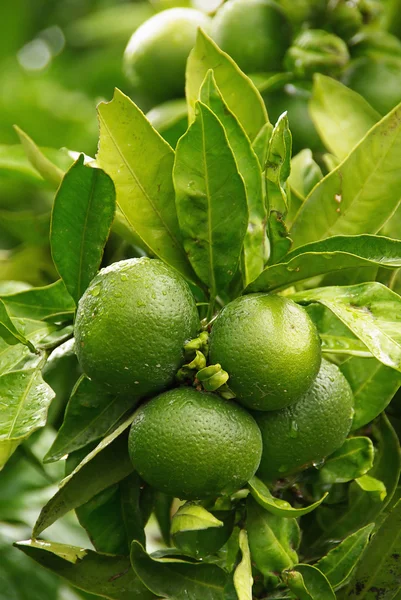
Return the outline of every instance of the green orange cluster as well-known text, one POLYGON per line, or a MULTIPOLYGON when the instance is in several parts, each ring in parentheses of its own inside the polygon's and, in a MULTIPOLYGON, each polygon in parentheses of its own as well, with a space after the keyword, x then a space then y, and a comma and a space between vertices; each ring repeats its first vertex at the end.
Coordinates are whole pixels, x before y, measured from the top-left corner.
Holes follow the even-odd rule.
POLYGON ((156 489, 182 499, 197 499, 235 493, 256 473, 267 482, 284 477, 321 460, 342 445, 352 425, 353 401, 350 387, 338 368, 322 358, 318 333, 306 311, 289 299, 279 295, 253 294, 240 297, 226 305, 215 318, 209 336, 205 330, 199 335, 201 328, 196 303, 189 286, 176 271, 159 260, 140 258, 121 261, 99 272, 79 302, 75 327, 77 357, 86 375, 114 391, 143 400, 135 413, 129 437, 129 452, 135 468, 144 480, 156 489), (184 366, 190 353, 193 360, 184 366))

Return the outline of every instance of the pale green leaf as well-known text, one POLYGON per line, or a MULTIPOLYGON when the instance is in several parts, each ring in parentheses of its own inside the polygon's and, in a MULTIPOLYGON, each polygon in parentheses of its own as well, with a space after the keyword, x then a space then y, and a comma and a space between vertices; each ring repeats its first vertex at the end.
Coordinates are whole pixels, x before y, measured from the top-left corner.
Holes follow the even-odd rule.
POLYGON ((291 233, 295 247, 314 241, 336 235, 346 235, 378 232, 395 211, 400 201, 401 173, 398 163, 398 157, 401 151, 401 106, 397 106, 371 129, 363 139, 335 170, 331 172, 315 186, 301 207, 292 226, 291 233))
POLYGON ((320 137, 329 151, 342 160, 366 134, 382 117, 361 95, 334 79, 316 72, 314 76, 314 82, 312 95, 309 105, 310 114, 320 137))
POLYGON ((131 228, 135 231, 154 254, 175 268, 192 281, 195 277, 182 246, 176 211, 172 174, 174 152, 150 124, 137 106, 120 91, 116 90, 113 100, 108 103, 101 103, 98 108, 100 127, 100 140, 97 162, 112 179, 116 188, 117 204, 131 228))
POLYGON ((239 68, 231 58, 217 46, 205 32, 199 30, 196 43, 188 58, 186 76, 186 93, 190 122, 195 119, 195 104, 199 96, 199 91, 208 71, 212 69, 218 86, 229 109, 238 119, 251 141, 253 141, 261 129, 268 120, 266 109, 263 100, 254 84, 239 68))

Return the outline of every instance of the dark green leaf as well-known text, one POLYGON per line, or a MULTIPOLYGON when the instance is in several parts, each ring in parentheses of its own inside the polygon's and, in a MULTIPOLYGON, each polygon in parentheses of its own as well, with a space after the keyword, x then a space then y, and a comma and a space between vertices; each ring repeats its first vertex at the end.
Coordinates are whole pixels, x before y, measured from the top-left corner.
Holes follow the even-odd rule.
POLYGON ((331 483, 344 483, 360 477, 368 472, 373 467, 374 452, 374 448, 370 439, 366 437, 354 437, 346 440, 343 445, 326 459, 325 463, 319 472, 319 478, 324 484, 331 483))
POLYGON ((341 539, 376 519, 378 515, 382 512, 391 500, 399 480, 401 469, 401 454, 399 442, 395 432, 384 413, 371 429, 377 444, 373 468, 368 472, 368 476, 372 477, 381 482, 387 493, 383 499, 382 489, 374 489, 370 493, 366 488, 366 481, 352 482, 349 487, 347 505, 341 504, 336 508, 324 505, 318 509, 319 522, 323 529, 321 536, 315 541, 314 546, 318 546, 322 540, 341 539))
POLYGON ((381 600, 392 600, 401 588, 401 499, 394 507, 380 527, 367 548, 351 582, 341 597, 349 599, 370 600, 377 598, 381 600))
POLYGON ((120 91, 116 90, 113 100, 109 103, 101 103, 98 108, 100 127, 100 140, 97 158, 98 164, 112 177, 116 190, 118 207, 129 225, 140 237, 153 253, 175 268, 192 281, 195 277, 184 251, 176 213, 172 175, 174 152, 171 148, 153 128, 136 105, 120 91))
POLYGON ((47 411, 54 394, 50 387, 44 382, 39 367, 27 370, 9 372, 0 376, 1 419, 0 424, 0 471, 18 446, 22 442, 34 431, 44 426, 46 422, 47 411))
POLYGON ((196 118, 185 135, 180 140, 177 146, 174 170, 174 180, 176 191, 177 212, 184 241, 184 246, 194 269, 200 279, 210 287, 212 297, 226 291, 238 267, 242 247, 247 228, 248 212, 245 188, 222 125, 206 105, 198 101, 196 118))
POLYGON ((401 384, 401 374, 395 370, 384 365, 374 358, 368 359, 353 357, 345 361, 340 367, 351 386, 354 397, 354 416, 352 428, 354 430, 359 429, 377 417, 388 405, 401 384))
POLYGON ((86 503, 75 510, 80 523, 86 530, 96 550, 113 554, 129 555, 131 543, 134 539, 138 540, 141 544, 145 544, 145 538, 144 527, 146 523, 141 507, 142 490, 144 483, 135 471, 127 477, 116 484, 99 493, 86 503))
POLYGON ((398 269, 401 265, 401 242, 380 236, 366 235, 356 236, 337 236, 321 241, 315 242, 302 246, 291 252, 285 258, 285 262, 267 267, 256 280, 247 288, 247 292, 262 291, 266 292, 287 287, 296 283, 316 276, 339 272, 342 276, 350 269, 364 268, 369 269, 373 266, 382 267, 389 269, 398 269))
POLYGON ((325 146, 342 160, 366 134, 381 118, 380 114, 360 95, 336 80, 321 74, 315 73, 313 91, 309 106, 312 119, 325 146))
POLYGON ((252 560, 260 572, 267 576, 273 572, 280 572, 285 569, 291 568, 298 560, 296 549, 299 545, 300 539, 300 531, 296 519, 286 517, 278 516, 263 509, 250 495, 247 500, 247 529, 252 560))
POLYGON ((56 188, 59 186, 64 175, 64 173, 61 169, 45 156, 41 150, 29 136, 17 126, 14 127, 20 139, 23 148, 30 162, 42 177, 50 183, 56 188))
POLYGON ((401 372, 401 298, 382 284, 375 282, 350 286, 337 286, 314 289, 296 293, 291 297, 295 301, 305 305, 314 302, 322 304, 335 314, 368 348, 375 357, 384 364, 401 372))
POLYGON ((129 558, 97 553, 93 551, 57 543, 38 540, 29 540, 15 544, 18 548, 41 565, 55 573, 73 585, 78 588, 111 600, 151 600, 155 597, 141 582, 130 567, 129 558))
POLYGON ((61 279, 53 283, 44 287, 34 288, 10 295, 3 296, 3 300, 6 304, 11 314, 17 317, 26 317, 38 320, 49 320, 58 322, 68 320, 72 320, 75 310, 75 302, 69 294, 63 281, 61 279))
POLYGON ((59 273, 63 280, 68 291, 77 303, 98 270, 115 212, 115 191, 113 183, 110 177, 100 169, 84 166, 84 158, 82 154, 65 175, 59 188, 53 206, 50 238, 53 259, 59 273))
POLYGON ((133 542, 131 549, 131 563, 136 574, 149 589, 156 595, 174 600, 218 600, 224 600, 224 589, 227 579, 225 572, 217 566, 210 564, 194 564, 170 557, 165 559, 158 559, 150 557, 138 542, 133 542))
POLYGON ((279 517, 296 518, 307 514, 311 512, 323 502, 327 495, 327 493, 323 495, 321 499, 314 503, 306 507, 298 508, 293 508, 288 501, 275 498, 264 483, 255 476, 247 483, 253 497, 259 505, 263 507, 267 511, 279 517))
POLYGON ((265 106, 263 100, 252 81, 241 71, 231 58, 216 45, 203 31, 199 30, 196 44, 190 54, 187 62, 186 81, 186 94, 188 105, 190 121, 195 119, 195 104, 199 96, 199 91, 208 71, 212 69, 218 86, 229 109, 238 119, 252 142, 268 120, 265 106))
POLYGON ((32 353, 36 350, 33 345, 29 340, 24 337, 14 324, 9 315, 5 304, 0 298, 0 337, 9 345, 22 344, 27 346, 32 353))
POLYGON ((292 570, 286 573, 286 583, 299 600, 336 600, 336 597, 332 588, 329 582, 323 573, 317 568, 311 565, 305 564, 300 564, 295 566, 292 570))
POLYGON ((73 390, 67 406, 63 423, 52 446, 43 460, 49 462, 55 461, 72 452, 106 435, 127 411, 134 408, 137 402, 132 396, 123 396, 106 391, 82 374, 73 390))
POLYGON ((70 475, 63 480, 58 491, 43 508, 38 518, 32 534, 37 537, 40 533, 65 514, 90 500, 93 496, 128 476, 134 469, 128 455, 127 434, 127 428, 131 425, 132 416, 112 433, 98 444, 79 464, 70 475))
POLYGON ((170 537, 171 515, 171 510, 174 499, 166 494, 162 492, 156 491, 154 498, 154 508, 155 516, 159 525, 162 536, 164 542, 168 547, 170 544, 170 537))
POLYGON ((209 71, 200 91, 200 100, 208 106, 223 125, 229 144, 237 164, 238 170, 244 181, 249 215, 249 222, 244 241, 243 277, 245 286, 255 279, 263 269, 266 250, 266 244, 265 227, 267 215, 264 203, 262 184, 262 173, 255 153, 245 132, 235 116, 228 108, 214 80, 213 72, 209 71))
POLYGON ((361 556, 369 541, 372 532, 374 528, 374 522, 360 529, 348 537, 325 556, 318 561, 315 566, 324 574, 333 588, 339 587, 347 581, 356 565, 361 558, 361 556))
POLYGON ((398 156, 401 150, 401 107, 398 106, 373 127, 366 136, 344 160, 339 166, 328 174, 312 191, 302 206, 292 226, 291 233, 296 247, 314 241, 336 235, 346 234, 377 233, 396 210, 400 200, 401 172, 398 168, 398 156))

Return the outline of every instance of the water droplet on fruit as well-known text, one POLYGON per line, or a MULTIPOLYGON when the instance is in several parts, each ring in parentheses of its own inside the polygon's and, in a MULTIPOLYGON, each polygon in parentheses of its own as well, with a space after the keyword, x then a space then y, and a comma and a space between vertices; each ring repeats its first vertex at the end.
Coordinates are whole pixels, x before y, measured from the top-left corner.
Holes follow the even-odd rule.
POLYGON ((280 472, 278 473, 283 473, 287 471, 288 467, 285 465, 281 465, 278 470, 280 472))
POLYGON ((127 281, 128 279, 128 275, 124 274, 121 274, 121 281, 127 281))
POLYGON ((96 286, 89 290, 89 292, 90 294, 95 297, 99 295, 100 291, 100 286, 96 286))
POLYGON ((296 422, 292 422, 291 424, 290 433, 291 434, 289 434, 291 438, 297 438, 298 436, 298 425, 296 422))
POLYGON ((319 461, 316 461, 312 463, 315 468, 319 470, 320 469, 324 466, 325 462, 325 460, 323 459, 319 461))

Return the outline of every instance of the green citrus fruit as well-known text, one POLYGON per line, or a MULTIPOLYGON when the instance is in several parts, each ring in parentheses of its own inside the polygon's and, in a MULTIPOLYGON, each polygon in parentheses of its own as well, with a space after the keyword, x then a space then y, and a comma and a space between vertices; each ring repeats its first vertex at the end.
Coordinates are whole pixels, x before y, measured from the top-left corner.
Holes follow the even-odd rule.
POLYGON ((283 57, 290 42, 290 33, 287 21, 280 7, 270 0, 229 0, 219 10, 213 20, 211 35, 218 45, 233 58, 242 70, 248 73, 280 70, 283 57))
POLYGON ((350 66, 344 73, 342 79, 343 83, 363 96, 380 114, 385 115, 401 101, 401 58, 393 61, 384 59, 378 59, 370 57, 360 57, 351 62, 350 66))
POLYGON ((173 382, 177 370, 184 362, 183 348, 185 341, 195 336, 200 327, 196 304, 188 285, 176 271, 160 261, 147 258, 134 258, 115 263, 99 272, 79 301, 75 325, 76 351, 82 368, 88 377, 116 391, 131 391, 140 396, 161 391, 173 382))
POLYGON ((305 310, 290 300, 280 296, 264 294, 251 294, 236 299, 224 307, 213 324, 210 339, 210 362, 220 364, 229 375, 228 385, 236 395, 239 402, 250 408, 258 410, 275 410, 295 402, 309 389, 319 370, 321 359, 321 347, 317 330, 305 310))
POLYGON ((272 481, 288 475, 320 461, 333 452, 343 444, 350 430, 353 416, 353 396, 349 384, 337 366, 323 359, 319 373, 310 389, 298 402, 281 410, 269 413, 253 413, 262 433, 263 443, 263 454, 258 474, 263 480, 272 481))
POLYGON ((223 494, 229 494, 237 490, 251 478, 259 465, 262 448, 260 432, 252 416, 236 403, 224 400, 213 393, 199 392, 189 387, 180 387, 161 394, 140 407, 136 413, 129 435, 129 451, 132 462, 143 479, 153 487, 170 495, 184 499, 196 499, 223 494))
POLYGON ((162 102, 169 99, 183 96, 185 84, 185 76, 186 62, 189 54, 195 43, 198 28, 209 31, 211 19, 202 12, 188 8, 173 8, 158 13, 146 21, 135 31, 130 40, 125 51, 124 58, 125 70, 127 75, 137 89, 155 103, 162 102))

